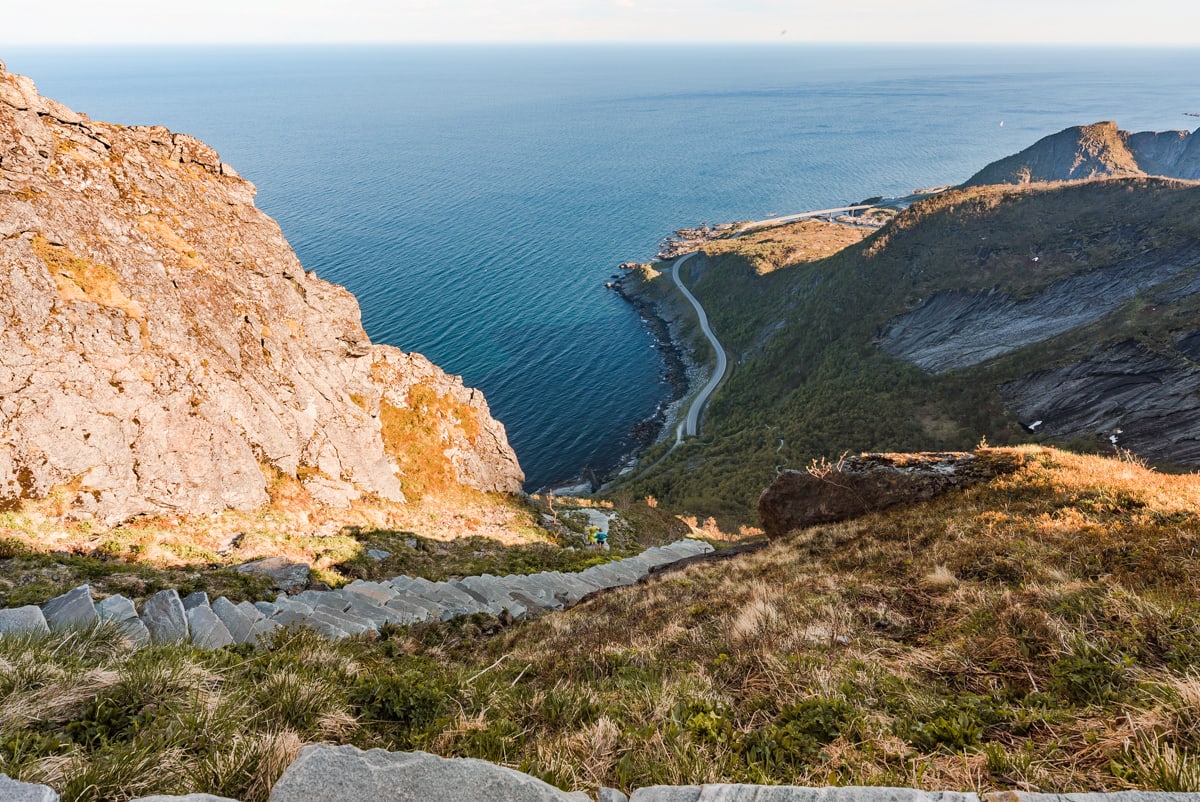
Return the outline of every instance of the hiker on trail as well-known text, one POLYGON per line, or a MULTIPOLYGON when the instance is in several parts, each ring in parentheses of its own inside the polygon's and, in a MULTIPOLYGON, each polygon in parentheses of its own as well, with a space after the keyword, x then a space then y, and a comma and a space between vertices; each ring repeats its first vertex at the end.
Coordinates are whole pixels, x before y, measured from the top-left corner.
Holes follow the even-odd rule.
POLYGON ((586 530, 588 546, 590 547, 597 544, 597 535, 599 531, 598 527, 594 526, 588 526, 586 530))
POLYGON ((606 551, 608 551, 609 547, 607 542, 608 534, 606 531, 597 531, 595 535, 595 539, 599 549, 606 551))

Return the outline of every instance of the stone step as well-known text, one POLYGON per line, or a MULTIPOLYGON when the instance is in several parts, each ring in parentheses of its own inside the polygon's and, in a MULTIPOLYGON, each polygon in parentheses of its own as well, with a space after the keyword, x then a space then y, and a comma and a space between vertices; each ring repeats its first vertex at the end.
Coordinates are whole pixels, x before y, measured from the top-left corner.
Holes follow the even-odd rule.
POLYGON ((336 591, 305 590, 296 596, 280 595, 273 601, 231 603, 225 596, 211 602, 203 590, 181 598, 176 590, 162 590, 143 602, 140 613, 131 600, 117 594, 93 604, 89 587, 82 584, 44 604, 0 611, 0 634, 25 632, 42 633, 105 621, 116 623, 135 646, 189 641, 205 648, 216 648, 233 643, 254 643, 285 626, 308 626, 330 639, 376 632, 385 625, 437 621, 482 612, 497 616, 506 610, 515 618, 567 608, 599 590, 634 584, 658 567, 714 550, 708 543, 691 538, 648 549, 636 556, 597 565, 576 573, 547 572, 499 577, 487 574, 442 582, 402 576, 379 582, 357 580, 336 591))

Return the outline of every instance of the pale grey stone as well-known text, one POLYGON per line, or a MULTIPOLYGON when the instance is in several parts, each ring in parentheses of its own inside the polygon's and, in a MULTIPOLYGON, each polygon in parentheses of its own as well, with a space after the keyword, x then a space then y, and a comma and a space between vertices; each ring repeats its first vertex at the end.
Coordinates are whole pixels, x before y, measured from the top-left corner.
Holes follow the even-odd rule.
POLYGON ((48 634, 50 630, 41 608, 34 605, 29 605, 17 608, 0 609, 0 635, 28 633, 48 634))
MULTIPOLYGON (((252 603, 248 601, 238 602, 236 606, 252 623, 265 618, 264 612, 252 603)), ((266 602, 261 602, 264 604, 270 604, 266 602)))
POLYGON ((983 802, 1200 802, 1200 793, 1139 791, 1123 791, 1108 793, 1085 792, 1056 794, 1052 793, 1037 793, 1021 791, 988 792, 982 795, 983 802))
POLYGON ((162 795, 156 795, 145 797, 140 797, 129 801, 132 802, 238 802, 238 800, 202 793, 195 793, 180 796, 162 795))
POLYGON ((397 596, 399 592, 391 586, 379 583, 356 580, 342 588, 343 591, 365 597, 377 604, 384 604, 397 596))
POLYGON ((255 601, 252 606, 260 612, 265 617, 269 618, 277 614, 280 610, 279 606, 273 603, 265 601, 255 601))
POLYGON ((763 786, 743 784, 707 784, 702 786, 656 786, 637 789, 630 795, 629 802, 979 802, 978 796, 972 792, 930 792, 907 788, 871 787, 850 786, 846 787, 763 786))
POLYGON ((324 606, 334 608, 340 611, 346 609, 348 603, 343 596, 331 591, 306 590, 290 598, 304 603, 315 609, 320 606, 324 606))
POLYGON ((196 591, 182 598, 182 603, 185 611, 201 606, 210 607, 209 599, 207 593, 203 591, 196 591))
POLYGON ((357 597, 351 594, 349 598, 349 605, 344 612, 352 615, 369 620, 378 628, 386 624, 402 624, 407 623, 406 616, 398 610, 375 603, 364 597, 357 597))
POLYGON ((591 802, 585 794, 564 792, 531 776, 480 760, 462 758, 448 759, 419 752, 393 753, 378 749, 363 751, 351 746, 306 746, 276 783, 268 802, 591 802))
POLYGON ((100 620, 121 622, 137 618, 137 612, 134 603, 120 594, 106 597, 95 605, 100 620))
POLYGON ((702 788, 698 786, 653 786, 634 790, 630 797, 630 802, 699 802, 702 788))
POLYGON ((52 599, 41 607, 47 623, 52 630, 56 630, 74 627, 90 627, 98 623, 99 618, 91 598, 89 585, 84 584, 52 599))
POLYGON ((0 774, 0 799, 4 802, 59 802, 60 797, 53 789, 44 785, 21 782, 10 778, 4 774, 0 774))
POLYGON ((351 635, 357 635, 367 633, 373 633, 378 634, 375 625, 370 620, 328 607, 317 606, 311 615, 312 619, 328 623, 342 630, 351 635))
POLYGON ((139 648, 148 645, 151 639, 149 631, 145 624, 137 617, 116 622, 119 629, 123 633, 133 646, 139 648))
POLYGON ((235 642, 239 643, 253 642, 255 638, 252 620, 248 618, 241 608, 231 602, 225 597, 220 597, 211 603, 212 611, 222 622, 235 642))
POLYGON ((206 603, 191 608, 186 611, 186 617, 192 641, 196 646, 206 649, 218 649, 234 643, 233 637, 220 619, 206 603))
POLYGON ((253 623, 253 642, 257 644, 265 640, 269 640, 274 634, 281 627, 280 623, 270 619, 263 618, 253 623))
POLYGON ((377 561, 381 561, 386 559, 391 556, 391 552, 381 549, 375 549, 374 548, 366 550, 366 556, 371 559, 377 561))
POLYGON ((599 788, 598 802, 629 802, 628 797, 623 793, 618 790, 605 787, 599 788))
POLYGON ((141 619, 148 630, 153 643, 170 643, 188 640, 189 633, 185 610, 177 591, 172 588, 156 593, 144 602, 141 611, 141 619))

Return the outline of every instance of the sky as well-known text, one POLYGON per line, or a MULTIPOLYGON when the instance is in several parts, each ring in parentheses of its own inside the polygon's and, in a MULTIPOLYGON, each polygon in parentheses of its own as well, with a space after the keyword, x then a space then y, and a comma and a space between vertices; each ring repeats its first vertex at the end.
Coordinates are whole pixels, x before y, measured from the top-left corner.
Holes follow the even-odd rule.
POLYGON ((1184 45, 1200 45, 1200 3, 1195 0, 835 0, 417 0, 207 0, 198 4, 171 3, 160 0, 56 0, 51 11, 38 2, 18 0, 5 9, 0 46, 41 45, 301 43, 598 42, 678 43, 699 42, 841 42, 1184 45))

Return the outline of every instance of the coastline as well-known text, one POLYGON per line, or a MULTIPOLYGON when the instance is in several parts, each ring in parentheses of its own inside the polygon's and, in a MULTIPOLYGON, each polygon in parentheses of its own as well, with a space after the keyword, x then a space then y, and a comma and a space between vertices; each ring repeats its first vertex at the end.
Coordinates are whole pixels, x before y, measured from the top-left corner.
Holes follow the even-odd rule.
MULTIPOLYGON (((551 485, 536 492, 552 492, 556 495, 584 495, 597 492, 636 467, 647 450, 670 436, 687 398, 708 379, 708 373, 704 366, 696 363, 688 350, 682 347, 678 320, 660 308, 660 302, 631 289, 625 282, 631 274, 626 263, 620 267, 627 272, 615 275, 605 285, 633 307, 640 317, 650 328, 663 362, 661 377, 671 388, 667 399, 659 404, 652 415, 634 424, 625 437, 629 445, 628 450, 612 464, 598 468, 584 467, 580 475, 567 482, 551 485)), ((652 262, 661 266, 664 262, 652 262)))
POLYGON ((762 220, 714 225, 703 223, 696 227, 677 230, 662 242, 654 260, 648 263, 628 262, 619 265, 619 271, 605 285, 633 307, 652 330, 664 363, 662 378, 672 387, 668 400, 660 404, 653 415, 635 424, 625 438, 631 448, 613 464, 596 469, 586 465, 572 482, 542 488, 560 495, 580 495, 598 492, 622 476, 636 470, 645 451, 671 436, 686 402, 710 377, 710 366, 696 362, 690 349, 684 346, 679 314, 663 308, 665 300, 639 290, 636 279, 630 280, 638 268, 647 265, 657 270, 668 267, 674 259, 703 249, 704 243, 712 239, 734 239, 751 232, 806 219, 824 219, 828 222, 868 228, 881 228, 894 214, 921 199, 944 192, 951 186, 915 189, 911 194, 897 198, 875 197, 847 206, 805 212, 762 220))

